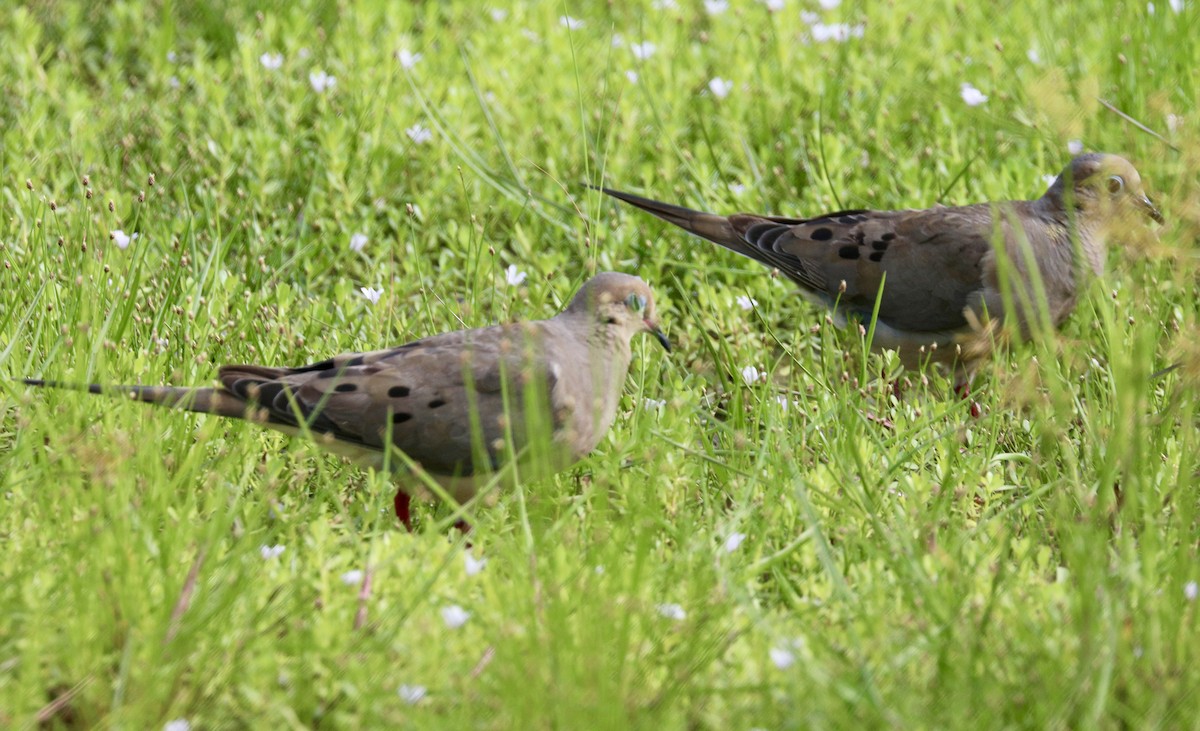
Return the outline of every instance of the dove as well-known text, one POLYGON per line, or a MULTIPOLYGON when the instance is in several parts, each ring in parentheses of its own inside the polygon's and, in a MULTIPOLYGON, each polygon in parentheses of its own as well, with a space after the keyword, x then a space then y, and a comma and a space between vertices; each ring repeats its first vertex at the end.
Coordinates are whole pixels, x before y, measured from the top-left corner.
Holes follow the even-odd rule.
POLYGON ((230 364, 219 369, 217 387, 70 385, 53 381, 26 378, 25 385, 81 389, 194 412, 244 419, 281 432, 311 436, 319 445, 366 467, 395 469, 399 488, 394 501, 397 516, 411 531, 410 498, 425 485, 418 472, 424 472, 460 503, 465 503, 503 467, 505 455, 536 452, 546 458, 549 473, 567 467, 590 454, 613 423, 632 355, 631 338, 648 331, 669 351, 671 346, 656 320, 653 296, 646 282, 635 276, 606 271, 586 281, 563 311, 551 319, 444 333, 385 350, 344 354, 297 368, 230 364), (388 444, 408 456, 388 455, 388 444), (539 422, 550 427, 538 432, 530 425, 539 422), (532 444, 539 433, 548 444, 532 444))
POLYGON ((981 322, 1000 323, 1012 314, 1022 337, 1029 337, 1031 322, 1045 313, 1056 327, 1073 311, 1082 278, 1089 269, 1098 276, 1104 272, 1106 236, 1128 224, 1129 212, 1138 211, 1161 223, 1164 219, 1144 191, 1139 173, 1126 159, 1113 154, 1084 154, 1073 159, 1040 198, 914 210, 844 210, 805 219, 740 213, 726 217, 694 210, 603 187, 603 192, 714 243, 773 268, 795 281, 805 296, 834 311, 839 326, 854 318, 868 326, 878 298, 873 349, 896 349, 904 366, 915 369, 925 359, 954 368, 956 389, 966 392, 973 369, 991 348, 980 344, 981 322), (1004 256, 1010 285, 1002 288, 1004 256), (1005 288, 1015 311, 1006 313, 1005 288))

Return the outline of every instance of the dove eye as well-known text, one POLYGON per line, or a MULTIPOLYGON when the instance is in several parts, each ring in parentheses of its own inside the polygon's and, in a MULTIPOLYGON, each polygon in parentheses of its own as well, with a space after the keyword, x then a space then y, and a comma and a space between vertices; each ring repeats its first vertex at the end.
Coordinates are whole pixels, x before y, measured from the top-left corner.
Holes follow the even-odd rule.
POLYGON ((646 305, 646 299, 642 296, 632 292, 625 300, 626 307, 634 311, 640 311, 644 309, 646 305))
POLYGON ((1107 188, 1110 194, 1114 195, 1122 191, 1125 183, 1122 177, 1118 175, 1113 175, 1107 179, 1107 188))

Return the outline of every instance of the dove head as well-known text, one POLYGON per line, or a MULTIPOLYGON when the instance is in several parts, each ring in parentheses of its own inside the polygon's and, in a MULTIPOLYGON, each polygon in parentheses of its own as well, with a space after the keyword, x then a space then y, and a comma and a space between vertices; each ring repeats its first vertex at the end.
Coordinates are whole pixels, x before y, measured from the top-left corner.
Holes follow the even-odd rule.
POLYGON ((670 350, 669 342, 659 327, 656 317, 653 296, 648 285, 641 279, 635 276, 612 272, 604 272, 593 277, 578 291, 563 313, 574 315, 584 315, 601 327, 608 329, 626 342, 639 332, 651 332, 666 350, 670 350))
POLYGON ((1045 197, 1062 209, 1073 206, 1081 213, 1096 215, 1105 220, 1122 216, 1128 212, 1137 211, 1160 223, 1164 219, 1144 191, 1139 174, 1130 162, 1120 156, 1109 154, 1092 153, 1078 156, 1071 161, 1046 192, 1045 197))

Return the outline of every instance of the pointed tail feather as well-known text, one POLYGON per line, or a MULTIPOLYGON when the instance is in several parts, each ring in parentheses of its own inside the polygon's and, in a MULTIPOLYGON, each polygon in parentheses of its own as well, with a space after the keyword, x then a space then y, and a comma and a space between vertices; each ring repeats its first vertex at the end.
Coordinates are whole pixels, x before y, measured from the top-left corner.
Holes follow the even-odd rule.
POLYGON ((718 244, 739 253, 745 253, 746 246, 737 233, 728 218, 650 199, 604 187, 589 186, 610 196, 641 209, 690 233, 718 244))
POLYGON ((97 384, 75 384, 37 379, 22 379, 23 383, 28 386, 85 391, 93 394, 113 396, 125 396, 133 400, 189 411, 238 418, 246 418, 248 406, 246 401, 222 389, 138 385, 108 386, 97 384))

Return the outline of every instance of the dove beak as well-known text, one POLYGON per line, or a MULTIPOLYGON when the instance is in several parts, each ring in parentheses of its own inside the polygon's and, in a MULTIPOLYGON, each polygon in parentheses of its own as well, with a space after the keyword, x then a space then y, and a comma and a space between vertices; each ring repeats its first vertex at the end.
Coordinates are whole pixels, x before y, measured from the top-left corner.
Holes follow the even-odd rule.
POLYGON ((644 319, 644 323, 648 331, 655 336, 658 341, 668 353, 671 352, 671 345, 665 334, 663 333, 658 324, 648 319, 644 319))
POLYGON ((1142 194, 1134 198, 1134 202, 1151 218, 1156 222, 1160 224, 1164 223, 1165 219, 1146 194, 1142 194))

